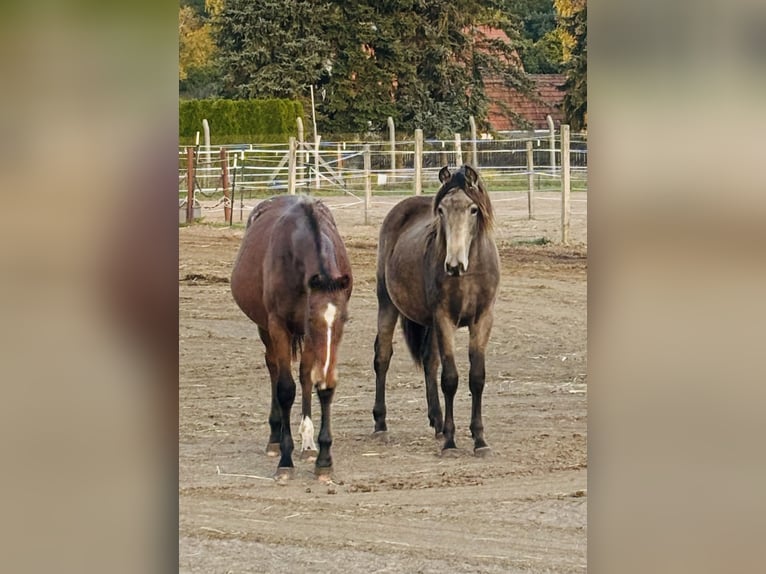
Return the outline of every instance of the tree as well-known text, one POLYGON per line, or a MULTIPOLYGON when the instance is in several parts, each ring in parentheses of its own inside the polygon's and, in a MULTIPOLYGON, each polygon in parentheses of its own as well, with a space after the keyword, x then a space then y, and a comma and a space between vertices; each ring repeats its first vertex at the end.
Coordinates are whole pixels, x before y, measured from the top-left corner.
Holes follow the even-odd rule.
POLYGON ((210 28, 200 17, 190 5, 179 7, 179 80, 186 80, 190 70, 194 68, 202 68, 208 64, 214 49, 214 44, 210 34, 210 28))
POLYGON ((564 111, 566 120, 571 126, 573 130, 581 130, 587 128, 587 9, 586 0, 554 0, 559 19, 559 31, 562 42, 567 79, 564 88, 566 92, 564 100, 564 111))
POLYGON ((519 52, 525 71, 532 74, 549 73, 560 73, 563 68, 563 51, 560 37, 557 28, 557 15, 553 0, 507 0, 505 7, 512 20, 516 22, 520 31, 519 52))
POLYGON ((318 81, 329 58, 329 44, 322 35, 321 22, 330 15, 330 3, 319 3, 308 0, 226 0, 215 18, 215 41, 220 53, 217 62, 222 81, 221 96, 235 98, 261 98, 272 97, 293 99, 304 96, 309 86, 318 81))
POLYGON ((215 52, 215 46, 212 35, 212 31, 208 16, 209 12, 208 3, 223 0, 209 0, 205 3, 201 0, 186 0, 181 3, 179 10, 179 96, 189 98, 200 98, 211 97, 217 93, 217 80, 213 63, 215 52))
POLYGON ((490 77, 502 79, 507 85, 528 92, 530 83, 519 68, 512 41, 518 37, 499 0, 435 0, 427 2, 408 0, 361 0, 313 2, 305 0, 265 0, 256 3, 249 0, 214 0, 219 6, 214 35, 219 54, 217 62, 222 80, 221 96, 236 98, 281 97, 302 99, 305 105, 311 85, 315 88, 318 129, 326 133, 359 134, 384 130, 389 115, 405 132, 421 127, 427 135, 446 135, 467 128, 469 115, 474 115, 481 126, 489 108, 483 84, 490 77), (479 32, 486 24, 511 31, 509 43, 479 32))
POLYGON ((482 32, 482 26, 513 28, 495 2, 475 0, 416 2, 404 0, 357 0, 353 2, 337 2, 337 20, 341 25, 328 30, 332 49, 330 70, 319 82, 322 97, 317 107, 323 129, 333 132, 383 131, 389 114, 405 132, 421 127, 427 136, 444 135, 467 130, 470 116, 475 116, 480 126, 486 120, 488 104, 484 85, 488 78, 499 78, 508 85, 525 91, 529 91, 529 82, 519 68, 512 44, 482 32))

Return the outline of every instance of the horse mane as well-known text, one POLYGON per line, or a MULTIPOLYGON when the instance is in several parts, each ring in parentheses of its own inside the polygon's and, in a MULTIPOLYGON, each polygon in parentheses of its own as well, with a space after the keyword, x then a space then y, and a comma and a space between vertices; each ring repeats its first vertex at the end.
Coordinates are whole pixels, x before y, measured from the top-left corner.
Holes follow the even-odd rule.
POLYGON ((489 196, 479 175, 470 165, 465 164, 445 181, 435 196, 433 204, 433 212, 435 216, 440 202, 453 190, 459 188, 476 204, 479 209, 479 232, 483 233, 492 229, 494 224, 494 216, 492 207, 489 196))
POLYGON ((322 243, 320 225, 320 217, 334 225, 334 220, 328 208, 321 201, 305 201, 301 203, 306 219, 311 236, 312 235, 315 247, 319 272, 311 276, 308 282, 309 288, 316 291, 329 292, 337 291, 346 289, 349 284, 349 277, 346 275, 336 278, 331 277, 325 266, 325 259, 322 248, 322 243))

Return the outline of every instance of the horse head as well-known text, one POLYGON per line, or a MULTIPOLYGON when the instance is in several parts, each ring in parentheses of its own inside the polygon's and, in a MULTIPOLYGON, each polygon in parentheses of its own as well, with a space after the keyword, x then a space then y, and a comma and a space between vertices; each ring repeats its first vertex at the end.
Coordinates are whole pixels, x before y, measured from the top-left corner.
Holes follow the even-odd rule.
POLYGON ((486 232, 492 225, 492 210, 488 195, 481 182, 478 173, 468 165, 465 165, 452 175, 446 165, 439 171, 439 178, 442 184, 434 200, 434 212, 438 222, 438 233, 443 237, 446 253, 444 263, 445 272, 451 276, 460 276, 468 271, 471 244, 476 237, 486 232))
POLYGON ((347 306, 351 281, 349 275, 340 275, 336 277, 323 276, 319 274, 310 277, 308 285, 309 289, 306 334, 303 349, 304 355, 309 355, 311 364, 310 377, 313 385, 322 390, 335 387, 337 378, 336 370, 337 352, 342 338, 344 325, 347 319, 347 306))

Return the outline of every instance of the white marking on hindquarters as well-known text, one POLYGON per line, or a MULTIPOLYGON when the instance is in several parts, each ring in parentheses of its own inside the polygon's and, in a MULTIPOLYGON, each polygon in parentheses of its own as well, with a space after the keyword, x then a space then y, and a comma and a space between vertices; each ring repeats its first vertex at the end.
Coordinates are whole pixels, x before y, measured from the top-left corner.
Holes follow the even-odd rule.
POLYGON ((302 442, 301 451, 310 450, 318 450, 314 440, 314 425, 309 417, 303 417, 299 428, 299 432, 302 442))
POLYGON ((324 314, 324 318, 327 325, 327 339, 326 358, 323 370, 324 379, 323 383, 326 379, 330 364, 331 354, 332 330, 337 310, 337 308, 331 303, 329 303, 324 314))

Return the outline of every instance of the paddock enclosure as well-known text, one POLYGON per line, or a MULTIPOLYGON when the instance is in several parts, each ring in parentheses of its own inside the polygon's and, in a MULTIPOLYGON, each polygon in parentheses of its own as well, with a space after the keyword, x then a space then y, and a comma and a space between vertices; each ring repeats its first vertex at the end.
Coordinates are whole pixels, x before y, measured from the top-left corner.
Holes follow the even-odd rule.
MULTIPOLYGON (((383 218, 399 197, 386 196, 373 201, 366 225, 364 210, 341 195, 322 198, 332 210, 351 259, 355 284, 338 365, 338 384, 333 405, 333 482, 325 485, 314 478, 314 463, 296 460, 296 477, 283 486, 272 481, 276 459, 266 456, 270 391, 263 347, 254 324, 236 307, 229 289, 229 276, 244 230, 241 225, 225 226, 218 220, 179 227, 180 380, 179 385, 179 571, 193 573, 262 572, 410 572, 435 573, 582 572, 586 570, 587 441, 586 294, 587 254, 586 193, 572 193, 569 246, 557 244, 561 220, 560 193, 538 192, 534 220, 528 219, 526 193, 493 191, 489 188, 496 215, 495 234, 501 261, 501 280, 487 356, 483 411, 486 437, 494 455, 485 459, 474 457, 469 428, 471 399, 468 389, 467 328, 457 332, 456 353, 460 381, 454 405, 458 458, 443 459, 428 422, 423 374, 414 365, 397 327, 387 389, 388 442, 374 438, 372 410, 374 399, 373 344, 376 331, 375 267, 378 231, 383 218)), ((297 431, 301 409, 293 408, 293 433, 297 431)))

